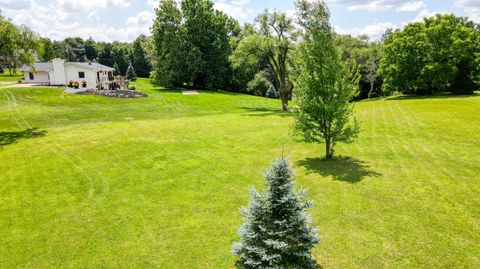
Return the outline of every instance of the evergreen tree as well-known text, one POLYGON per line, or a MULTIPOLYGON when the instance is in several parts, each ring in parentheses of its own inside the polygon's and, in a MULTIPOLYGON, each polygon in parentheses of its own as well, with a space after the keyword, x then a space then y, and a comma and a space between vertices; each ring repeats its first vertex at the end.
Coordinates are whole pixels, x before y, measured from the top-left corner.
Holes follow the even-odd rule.
POLYGON ((143 77, 149 77, 150 71, 151 68, 145 51, 142 45, 143 42, 145 42, 146 38, 143 34, 134 41, 131 55, 132 59, 132 63, 134 68, 136 71, 138 76, 143 77))
POLYGON ((98 55, 98 61, 99 63, 110 67, 114 65, 115 59, 112 57, 114 56, 112 52, 113 48, 112 44, 110 43, 105 43, 101 49, 98 55))
POLYGON ((275 99, 278 98, 278 95, 276 90, 274 86, 272 85, 271 85, 266 94, 266 97, 269 98, 275 99))
POLYGON ((57 57, 57 56, 55 53, 53 42, 48 38, 40 38, 39 43, 40 41, 41 52, 39 56, 39 59, 44 62, 47 62, 57 57))
POLYGON ((259 194, 255 189, 252 193, 252 198, 247 209, 242 210, 246 221, 241 227, 239 231, 241 242, 234 244, 233 253, 240 258, 237 262, 237 268, 315 268, 316 263, 310 252, 314 245, 320 241, 316 233, 316 228, 310 227, 306 209, 312 205, 304 199, 306 191, 294 192, 293 174, 288 165, 288 161, 284 159, 279 159, 264 176, 267 183, 267 189, 263 194, 259 194))
POLYGON ((115 69, 114 72, 114 76, 117 76, 121 74, 119 67, 117 63, 118 62, 115 62, 113 68, 115 69))
POLYGON ((97 58, 98 55, 96 42, 91 38, 85 40, 84 45, 85 51, 85 55, 88 60, 91 61, 96 58, 97 58))
POLYGON ((137 75, 134 68, 133 67, 132 63, 130 63, 127 69, 126 74, 126 78, 129 80, 135 81, 137 79, 137 75))

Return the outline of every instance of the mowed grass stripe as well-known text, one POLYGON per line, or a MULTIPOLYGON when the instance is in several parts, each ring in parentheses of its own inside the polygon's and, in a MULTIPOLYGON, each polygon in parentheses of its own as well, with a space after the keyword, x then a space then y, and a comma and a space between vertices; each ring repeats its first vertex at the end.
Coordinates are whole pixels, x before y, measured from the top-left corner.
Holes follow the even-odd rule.
POLYGON ((0 95, 0 131, 20 131, 29 126, 48 131, 46 136, 19 140, 0 149, 0 267, 49 268, 53 267, 178 268, 233 268, 234 260, 230 252, 232 243, 237 239, 236 231, 242 221, 238 208, 247 204, 251 185, 262 189, 262 173, 272 160, 283 153, 289 156, 297 172, 298 186, 309 188, 309 197, 316 204, 310 211, 315 225, 319 227, 322 243, 314 249, 314 255, 325 268, 356 268, 479 267, 479 223, 479 143, 475 135, 480 131, 479 118, 474 112, 480 105, 480 97, 463 98, 387 99, 359 102, 355 109, 364 129, 356 143, 338 146, 336 161, 326 162, 319 159, 324 153, 322 146, 298 142, 290 136, 291 114, 279 112, 279 101, 235 94, 203 91, 197 96, 182 96, 178 90, 164 90, 150 86, 147 81, 139 80, 136 87, 150 95, 146 99, 124 100, 92 96, 64 95, 60 89, 24 88, 8 88, 16 100, 17 112, 4 94, 0 95))

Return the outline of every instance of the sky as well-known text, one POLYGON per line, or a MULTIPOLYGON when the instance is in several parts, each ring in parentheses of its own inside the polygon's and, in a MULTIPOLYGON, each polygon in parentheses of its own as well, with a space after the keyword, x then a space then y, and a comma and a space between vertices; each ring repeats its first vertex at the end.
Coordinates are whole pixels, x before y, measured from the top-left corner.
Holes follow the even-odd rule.
MULTIPOLYGON (((2 15, 11 19, 15 24, 25 24, 42 36, 57 40, 67 37, 78 36, 85 38, 91 37, 98 41, 132 41, 141 33, 149 35, 155 12, 154 8, 158 6, 159 0, 0 0, 0 8, 2 15)), ((458 16, 467 16, 476 22, 480 22, 480 0, 333 0, 326 0, 331 12, 331 21, 338 33, 357 35, 367 35, 372 39, 378 39, 387 28, 401 28, 410 22, 422 20, 425 16, 430 16, 440 13, 452 13, 458 16)), ((213 0, 216 8, 237 19, 240 23, 253 22, 256 16, 266 8, 283 11, 292 16, 295 14, 293 0, 213 0)))

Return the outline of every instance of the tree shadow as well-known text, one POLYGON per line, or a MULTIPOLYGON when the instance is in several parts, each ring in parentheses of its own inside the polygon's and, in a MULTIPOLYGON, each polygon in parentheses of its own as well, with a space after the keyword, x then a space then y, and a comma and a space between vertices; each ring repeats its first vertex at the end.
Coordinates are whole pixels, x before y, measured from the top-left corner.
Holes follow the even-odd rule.
POLYGON ((306 168, 308 174, 317 173, 323 176, 332 176, 334 180, 347 182, 350 183, 358 183, 366 177, 371 176, 380 176, 381 174, 371 170, 367 163, 363 161, 354 158, 343 156, 338 156, 333 159, 329 160, 322 158, 307 158, 307 159, 298 161, 297 164, 306 168))
POLYGON ((20 139, 24 139, 42 137, 46 135, 48 133, 45 130, 39 131, 38 128, 31 128, 23 131, 15 132, 0 132, 0 148, 10 144, 12 144, 16 142, 20 139))
POLYGON ((283 117, 292 116, 291 112, 280 110, 282 109, 274 109, 258 107, 253 108, 251 107, 241 107, 239 108, 245 110, 249 113, 248 114, 244 114, 245 116, 262 117, 270 116, 274 115, 283 117))
POLYGON ((476 97, 480 96, 480 94, 476 93, 469 95, 458 95, 447 93, 437 93, 439 94, 425 95, 404 95, 388 98, 385 100, 389 101, 410 100, 416 100, 435 99, 460 99, 476 97))

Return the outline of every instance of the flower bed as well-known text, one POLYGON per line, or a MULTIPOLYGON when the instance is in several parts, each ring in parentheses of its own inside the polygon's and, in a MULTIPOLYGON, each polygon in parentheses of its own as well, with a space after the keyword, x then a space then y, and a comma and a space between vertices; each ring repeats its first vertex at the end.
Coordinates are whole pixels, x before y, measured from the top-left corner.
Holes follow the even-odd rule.
POLYGON ((77 94, 89 94, 98 95, 116 98, 136 98, 147 97, 149 96, 145 94, 137 91, 127 90, 113 90, 115 91, 107 90, 91 90, 93 89, 82 92, 77 94))

